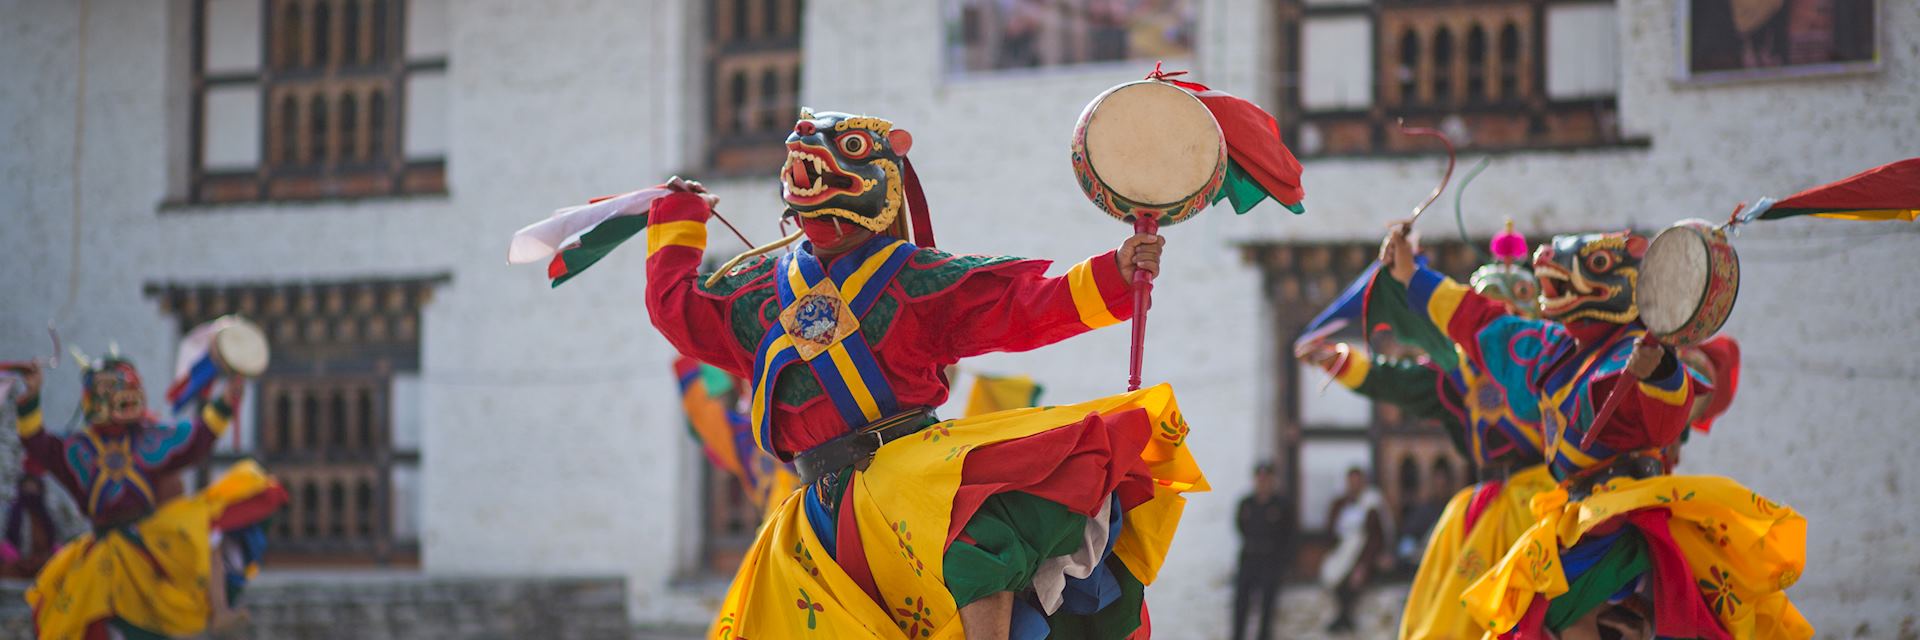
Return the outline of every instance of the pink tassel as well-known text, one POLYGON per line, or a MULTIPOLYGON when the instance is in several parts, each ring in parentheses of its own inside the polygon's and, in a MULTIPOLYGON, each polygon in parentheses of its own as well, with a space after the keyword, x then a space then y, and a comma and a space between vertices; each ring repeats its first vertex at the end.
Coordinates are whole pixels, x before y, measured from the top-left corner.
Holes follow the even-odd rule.
POLYGON ((1507 219, 1505 231, 1494 236, 1490 245, 1490 249, 1495 258, 1502 261, 1511 262, 1527 257, 1529 251, 1528 244, 1526 238, 1515 231, 1512 219, 1507 219))

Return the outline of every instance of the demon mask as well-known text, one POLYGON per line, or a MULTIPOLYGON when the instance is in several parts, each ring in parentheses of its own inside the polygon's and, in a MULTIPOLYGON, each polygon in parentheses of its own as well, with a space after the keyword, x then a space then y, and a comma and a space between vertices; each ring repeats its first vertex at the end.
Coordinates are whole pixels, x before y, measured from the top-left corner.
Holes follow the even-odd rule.
POLYGON ((894 226, 905 206, 903 178, 901 164, 912 144, 912 136, 883 119, 836 112, 814 112, 804 109, 786 141, 787 157, 781 171, 782 195, 788 209, 806 219, 828 216, 851 222, 870 231, 881 233, 894 226))
POLYGON ((1563 323, 1579 320, 1595 320, 1624 325, 1638 318, 1638 310, 1634 298, 1640 263, 1649 242, 1646 238, 1626 232, 1611 233, 1555 236, 1551 243, 1540 247, 1534 254, 1533 265, 1540 289, 1540 311, 1546 317, 1563 323))
POLYGON ((126 424, 144 419, 147 414, 146 401, 139 374, 130 361, 110 357, 87 369, 83 375, 83 410, 89 424, 126 424))

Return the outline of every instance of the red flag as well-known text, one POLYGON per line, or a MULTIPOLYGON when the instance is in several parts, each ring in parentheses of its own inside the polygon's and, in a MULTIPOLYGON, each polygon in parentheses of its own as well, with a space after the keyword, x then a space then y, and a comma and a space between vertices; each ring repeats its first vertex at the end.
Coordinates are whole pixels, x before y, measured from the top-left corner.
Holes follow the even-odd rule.
POLYGON ((1805 190, 1774 203, 1755 217, 1765 220, 1807 215, 1854 220, 1898 220, 1913 221, 1920 217, 1920 158, 1910 158, 1870 169, 1842 180, 1805 190))
POLYGON ((1218 122, 1226 141, 1230 158, 1237 163, 1270 195, 1290 208, 1297 207, 1304 198, 1304 190, 1301 182, 1302 166, 1282 141, 1275 118, 1251 102, 1197 83, 1171 79, 1164 76, 1160 79, 1192 92, 1201 100, 1218 122))

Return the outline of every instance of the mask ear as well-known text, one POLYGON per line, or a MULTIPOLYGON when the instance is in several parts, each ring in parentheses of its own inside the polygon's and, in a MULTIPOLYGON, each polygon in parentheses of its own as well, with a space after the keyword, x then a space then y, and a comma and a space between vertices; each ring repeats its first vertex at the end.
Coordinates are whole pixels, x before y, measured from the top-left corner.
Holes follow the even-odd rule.
POLYGON ((799 119, 804 120, 811 120, 815 118, 814 114, 810 108, 806 107, 801 107, 799 111, 799 119))
POLYGON ((1628 252, 1633 258, 1639 258, 1643 257, 1650 242, 1645 236, 1635 234, 1628 236, 1626 244, 1628 252))
POLYGON ((895 128, 887 135, 890 148, 897 155, 902 156, 906 156, 909 152, 913 144, 913 137, 907 130, 895 128))

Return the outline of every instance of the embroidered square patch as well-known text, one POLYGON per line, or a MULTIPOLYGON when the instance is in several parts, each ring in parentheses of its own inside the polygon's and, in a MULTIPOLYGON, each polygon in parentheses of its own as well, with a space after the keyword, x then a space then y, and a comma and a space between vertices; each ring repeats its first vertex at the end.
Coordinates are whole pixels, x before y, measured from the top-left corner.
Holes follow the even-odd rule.
POLYGON ((796 296, 795 302, 782 310, 779 319, 803 359, 809 361, 860 329, 859 322, 830 279, 824 279, 807 291, 796 296))

